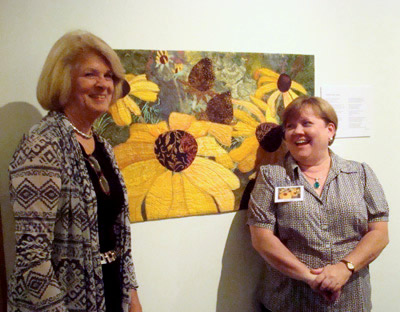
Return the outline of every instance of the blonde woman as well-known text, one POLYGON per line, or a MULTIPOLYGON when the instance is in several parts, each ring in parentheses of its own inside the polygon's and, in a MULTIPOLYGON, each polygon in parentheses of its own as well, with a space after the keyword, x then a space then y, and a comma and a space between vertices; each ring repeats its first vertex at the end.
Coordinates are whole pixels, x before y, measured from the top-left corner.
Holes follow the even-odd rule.
POLYGON ((131 253, 130 226, 125 185, 115 160, 111 146, 92 130, 92 124, 99 116, 108 111, 110 105, 121 96, 124 71, 117 54, 101 39, 88 32, 76 31, 64 35, 53 46, 44 65, 37 88, 38 102, 49 112, 22 140, 14 155, 9 168, 11 197, 16 223, 16 258, 14 272, 9 282, 9 311, 108 311, 141 311, 131 253))

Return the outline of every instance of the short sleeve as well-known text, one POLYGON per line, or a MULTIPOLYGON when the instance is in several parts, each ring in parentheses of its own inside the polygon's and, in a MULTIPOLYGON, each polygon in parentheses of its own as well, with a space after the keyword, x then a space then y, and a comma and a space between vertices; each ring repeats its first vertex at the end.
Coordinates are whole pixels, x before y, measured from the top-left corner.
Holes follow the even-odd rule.
POLYGON ((268 170, 266 165, 265 167, 261 167, 253 190, 250 195, 248 215, 248 220, 247 224, 249 225, 266 228, 274 230, 276 221, 274 198, 274 187, 268 177, 268 170))
POLYGON ((364 171, 365 179, 365 183, 364 198, 367 206, 368 214, 368 222, 388 221, 389 213, 389 209, 388 204, 385 197, 383 189, 376 176, 373 171, 367 164, 363 163, 362 166, 364 171))

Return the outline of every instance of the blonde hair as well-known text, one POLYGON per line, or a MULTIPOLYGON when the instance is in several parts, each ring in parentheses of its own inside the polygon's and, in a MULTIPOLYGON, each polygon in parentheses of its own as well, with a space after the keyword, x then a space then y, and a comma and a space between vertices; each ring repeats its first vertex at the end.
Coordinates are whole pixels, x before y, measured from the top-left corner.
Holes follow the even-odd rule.
POLYGON ((101 39, 94 35, 85 31, 79 30, 77 31, 69 32, 58 39, 51 49, 44 64, 37 86, 37 98, 41 106, 47 110, 62 110, 69 98, 71 90, 71 72, 72 68, 79 60, 79 58, 89 52, 99 53, 109 64, 113 73, 114 85, 114 93, 112 99, 112 103, 121 97, 122 93, 122 85, 124 78, 124 69, 119 58, 113 49, 101 39))
MULTIPOLYGON (((308 107, 312 109, 317 116, 324 120, 326 124, 333 123, 335 126, 336 131, 338 127, 338 118, 336 113, 333 107, 325 100, 319 97, 309 96, 300 96, 291 102, 285 109, 282 116, 282 122, 284 129, 288 121, 294 117, 298 116, 301 112, 303 110, 308 107)), ((330 145, 332 144, 335 138, 336 132, 329 144, 330 145)))

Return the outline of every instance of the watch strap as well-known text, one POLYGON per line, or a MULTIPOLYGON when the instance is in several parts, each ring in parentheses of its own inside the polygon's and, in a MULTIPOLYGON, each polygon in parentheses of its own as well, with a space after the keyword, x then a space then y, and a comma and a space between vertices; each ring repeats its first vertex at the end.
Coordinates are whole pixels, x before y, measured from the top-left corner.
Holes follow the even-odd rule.
POLYGON ((341 259, 340 262, 344 263, 349 271, 351 271, 351 273, 354 273, 355 267, 353 263, 347 260, 343 259, 341 259))

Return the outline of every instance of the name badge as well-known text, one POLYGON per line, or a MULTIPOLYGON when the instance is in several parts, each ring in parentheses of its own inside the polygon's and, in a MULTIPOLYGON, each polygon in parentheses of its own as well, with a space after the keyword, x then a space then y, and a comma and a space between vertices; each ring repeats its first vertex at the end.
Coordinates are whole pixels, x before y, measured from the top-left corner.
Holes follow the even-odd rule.
POLYGON ((283 187, 275 187, 275 203, 283 202, 302 201, 303 201, 304 195, 304 187, 302 186, 285 186, 283 187))

